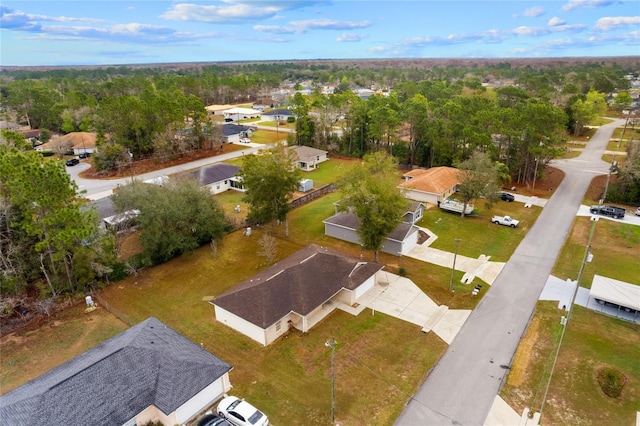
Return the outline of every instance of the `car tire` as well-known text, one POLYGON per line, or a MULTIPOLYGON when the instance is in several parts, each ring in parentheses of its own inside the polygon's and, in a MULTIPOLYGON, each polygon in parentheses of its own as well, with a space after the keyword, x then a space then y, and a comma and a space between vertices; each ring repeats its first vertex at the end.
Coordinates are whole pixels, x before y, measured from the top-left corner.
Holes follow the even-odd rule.
POLYGON ((510 225, 511 228, 515 228, 516 226, 512 224, 513 225, 510 225))

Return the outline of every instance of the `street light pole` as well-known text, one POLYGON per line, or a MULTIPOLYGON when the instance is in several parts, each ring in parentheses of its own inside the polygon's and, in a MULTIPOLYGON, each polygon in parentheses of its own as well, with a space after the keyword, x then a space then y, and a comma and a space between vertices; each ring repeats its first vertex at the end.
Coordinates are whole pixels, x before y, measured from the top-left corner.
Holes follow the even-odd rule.
POLYGON ((458 245, 460 241, 460 237, 455 239, 456 243, 455 250, 454 254, 452 270, 451 273, 450 284, 449 288, 451 293, 453 293, 454 292, 453 287, 453 283, 455 268, 456 261, 458 248, 458 245))
POLYGON ((334 361, 335 357, 335 348, 337 343, 335 339, 333 338, 326 341, 324 345, 331 348, 331 372, 332 376, 331 391, 331 419, 332 425, 335 421, 335 365, 334 361))

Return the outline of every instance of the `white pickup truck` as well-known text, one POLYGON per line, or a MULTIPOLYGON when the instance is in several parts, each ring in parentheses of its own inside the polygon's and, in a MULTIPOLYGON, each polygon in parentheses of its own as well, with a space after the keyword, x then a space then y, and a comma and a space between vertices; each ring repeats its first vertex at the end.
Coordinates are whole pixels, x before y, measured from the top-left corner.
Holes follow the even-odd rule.
POLYGON ((509 216, 493 216, 491 221, 493 223, 511 227, 512 228, 514 228, 518 226, 519 222, 518 220, 513 219, 509 216))

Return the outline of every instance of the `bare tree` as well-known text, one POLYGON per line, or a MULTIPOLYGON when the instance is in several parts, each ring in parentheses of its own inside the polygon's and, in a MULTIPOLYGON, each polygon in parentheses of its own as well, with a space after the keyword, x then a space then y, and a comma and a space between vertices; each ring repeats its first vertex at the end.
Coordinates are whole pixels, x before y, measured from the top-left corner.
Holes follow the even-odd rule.
POLYGON ((268 264, 273 264, 277 256, 277 240, 269 234, 265 232, 262 237, 257 241, 260 247, 257 253, 260 256, 265 258, 268 264))
POLYGON ((59 138, 52 141, 51 144, 51 148, 55 155, 57 155, 60 159, 64 156, 66 152, 70 151, 73 147, 72 141, 61 139, 63 138, 59 138))

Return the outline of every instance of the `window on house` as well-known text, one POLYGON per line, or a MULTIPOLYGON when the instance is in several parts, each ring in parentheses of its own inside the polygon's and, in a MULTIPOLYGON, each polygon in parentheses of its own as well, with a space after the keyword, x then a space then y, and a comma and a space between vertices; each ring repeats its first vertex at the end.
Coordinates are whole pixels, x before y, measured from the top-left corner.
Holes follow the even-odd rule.
POLYGON ((275 327, 276 331, 280 331, 281 327, 281 321, 278 321, 275 325, 275 327))

